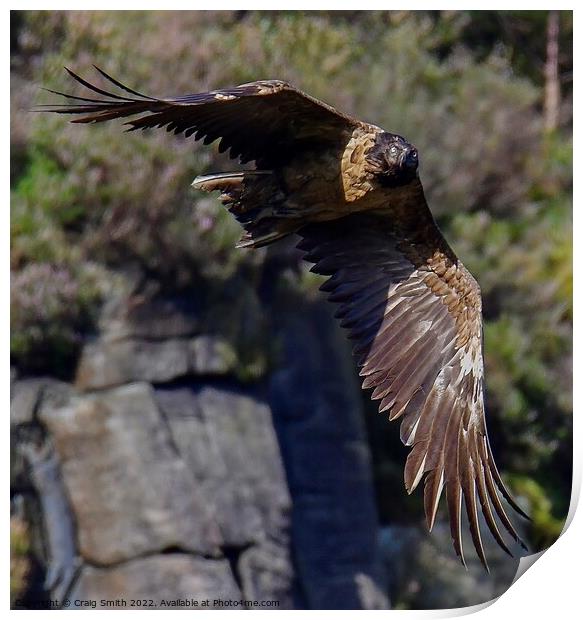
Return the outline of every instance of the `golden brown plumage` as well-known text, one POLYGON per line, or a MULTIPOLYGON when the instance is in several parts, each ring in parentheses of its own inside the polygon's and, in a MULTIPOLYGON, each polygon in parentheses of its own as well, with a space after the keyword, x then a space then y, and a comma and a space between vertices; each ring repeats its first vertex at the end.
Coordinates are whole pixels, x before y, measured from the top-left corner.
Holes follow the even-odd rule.
POLYGON ((330 277, 321 288, 340 306, 336 315, 355 343, 354 352, 364 384, 391 419, 401 419, 401 440, 411 448, 405 467, 405 486, 410 493, 425 479, 424 501, 428 527, 432 528, 441 494, 445 487, 454 547, 462 562, 461 509, 465 503, 473 543, 483 564, 487 566, 478 520, 478 504, 495 541, 510 554, 498 524, 520 543, 499 496, 525 517, 505 487, 494 462, 487 434, 484 410, 481 296, 479 286, 444 240, 429 211, 418 175, 417 150, 401 137, 347 116, 280 81, 261 81, 222 90, 170 98, 151 98, 128 88, 98 69, 101 75, 120 89, 119 93, 104 91, 69 72, 80 84, 105 98, 64 95, 74 103, 45 107, 48 111, 79 115, 73 122, 92 123, 127 117, 130 130, 160 127, 210 142, 220 138, 219 149, 244 162, 255 160, 256 170, 209 175, 195 179, 194 186, 205 191, 219 190, 224 203, 246 230, 239 245, 260 247, 295 232, 302 237, 300 245, 316 272, 330 277))

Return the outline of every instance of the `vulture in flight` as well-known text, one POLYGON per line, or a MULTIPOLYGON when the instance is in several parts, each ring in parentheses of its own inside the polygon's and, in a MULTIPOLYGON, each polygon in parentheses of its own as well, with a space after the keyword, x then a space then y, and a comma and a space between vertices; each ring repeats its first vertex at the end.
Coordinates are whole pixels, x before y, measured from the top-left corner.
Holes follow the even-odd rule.
POLYGON ((442 236, 428 207, 418 172, 418 151, 405 138, 349 116, 279 80, 256 81, 231 88, 175 97, 158 98, 141 94, 96 68, 112 86, 108 92, 67 70, 88 92, 85 97, 50 91, 67 99, 68 103, 43 107, 47 111, 74 115, 75 123, 97 123, 125 117, 130 131, 158 127, 208 143, 219 140, 218 149, 243 163, 253 161, 256 169, 199 176, 192 185, 203 191, 221 191, 221 200, 245 229, 238 246, 258 248, 294 233, 301 237, 300 245, 314 272, 330 277, 321 287, 338 306, 337 316, 355 344, 353 351, 365 388, 372 389, 372 399, 380 401, 379 411, 388 414, 389 420, 399 420, 402 443, 411 448, 404 470, 405 488, 410 494, 423 480, 425 513, 429 530, 433 526, 440 497, 444 489, 455 551, 465 565, 462 541, 462 503, 466 511, 472 540, 482 564, 488 569, 479 524, 479 510, 496 542, 511 555, 502 532, 523 545, 503 506, 502 497, 520 514, 528 518, 510 495, 495 464, 487 432, 485 416, 481 297, 479 286, 442 236))

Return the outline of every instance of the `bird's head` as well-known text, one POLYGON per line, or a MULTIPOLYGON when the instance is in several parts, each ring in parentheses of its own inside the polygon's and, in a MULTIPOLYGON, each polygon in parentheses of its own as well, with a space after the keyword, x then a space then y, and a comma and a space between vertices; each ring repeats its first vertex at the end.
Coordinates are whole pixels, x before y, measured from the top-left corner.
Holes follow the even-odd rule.
POLYGON ((385 132, 377 134, 375 142, 366 155, 369 170, 373 172, 381 185, 387 187, 395 187, 407 184, 417 177, 419 160, 417 149, 402 137, 398 135, 385 132))

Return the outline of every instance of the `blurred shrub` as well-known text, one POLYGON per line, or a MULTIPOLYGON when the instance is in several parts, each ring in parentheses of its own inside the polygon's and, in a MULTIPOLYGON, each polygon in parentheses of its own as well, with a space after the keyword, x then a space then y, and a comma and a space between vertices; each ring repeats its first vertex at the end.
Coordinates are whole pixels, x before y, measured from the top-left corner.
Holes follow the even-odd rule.
POLYGON ((27 586, 27 579, 31 569, 29 553, 30 553, 30 544, 27 525, 23 520, 17 517, 11 517, 10 522, 10 600, 12 606, 25 593, 27 586))
POLYGON ((11 275, 11 353, 19 362, 21 369, 31 372, 47 369, 53 375, 61 376, 65 371, 70 370, 82 341, 83 333, 90 323, 91 309, 95 304, 96 293, 87 284, 75 279, 67 269, 56 267, 47 263, 32 263, 11 275), (52 365, 45 369, 47 361, 52 365))

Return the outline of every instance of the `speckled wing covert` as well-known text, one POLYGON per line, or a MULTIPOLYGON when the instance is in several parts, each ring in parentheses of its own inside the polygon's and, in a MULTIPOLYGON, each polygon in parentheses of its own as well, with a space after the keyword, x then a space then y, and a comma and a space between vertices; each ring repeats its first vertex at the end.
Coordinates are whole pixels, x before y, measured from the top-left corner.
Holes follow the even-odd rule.
POLYGON ((123 91, 123 95, 106 91, 88 82, 68 69, 68 73, 80 84, 104 98, 88 98, 46 89, 75 102, 70 104, 41 106, 44 111, 80 115, 71 122, 78 123, 96 123, 132 116, 138 117, 127 122, 131 130, 164 127, 170 132, 191 136, 208 144, 220 138, 219 152, 229 151, 229 157, 238 158, 243 163, 254 159, 259 167, 271 167, 283 163, 300 150, 315 146, 340 143, 344 137, 362 123, 337 111, 330 106, 296 89, 287 83, 279 80, 258 81, 226 89, 175 97, 155 98, 144 95, 122 84, 97 67, 94 67, 104 78, 123 91))
MULTIPOLYGON (((323 224, 309 225, 299 231, 303 239, 298 246, 307 252, 305 259, 315 263, 311 271, 332 277, 320 288, 329 293, 329 300, 341 304, 336 314, 356 344, 353 351, 359 365, 364 388, 373 388, 372 398, 380 401, 380 411, 388 413, 390 420, 401 419, 401 438, 404 444, 412 447, 405 466, 405 487, 410 494, 425 476, 424 502, 428 528, 433 526, 441 493, 445 487, 454 548, 465 565, 461 526, 462 497, 465 502, 473 543, 483 564, 487 566, 478 520, 478 502, 492 534, 501 547, 510 554, 496 522, 497 517, 515 541, 521 542, 504 509, 499 493, 521 514, 525 516, 504 485, 494 461, 487 434, 484 411, 481 300, 479 287, 474 279, 452 252, 431 219, 414 230, 397 233, 385 214, 361 213, 323 224)), ((420 215, 427 208, 421 204, 420 215)))

